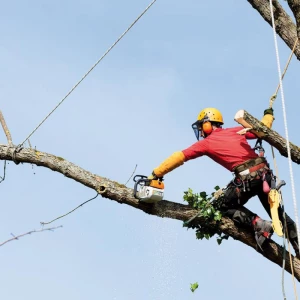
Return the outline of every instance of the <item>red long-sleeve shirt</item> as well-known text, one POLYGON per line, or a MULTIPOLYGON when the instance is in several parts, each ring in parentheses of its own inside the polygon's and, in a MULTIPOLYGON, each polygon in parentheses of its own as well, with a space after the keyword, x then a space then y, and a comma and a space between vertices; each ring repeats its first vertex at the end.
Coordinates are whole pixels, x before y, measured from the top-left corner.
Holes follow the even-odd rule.
POLYGON ((255 158, 258 156, 248 143, 246 139, 256 139, 257 137, 252 133, 248 132, 244 135, 237 134, 238 131, 243 129, 244 127, 238 126, 240 127, 226 128, 228 129, 219 128, 215 129, 209 136, 204 139, 197 142, 188 148, 182 151, 185 157, 185 161, 199 157, 205 155, 209 157, 227 169, 232 172, 235 166, 241 164, 247 160, 255 158))

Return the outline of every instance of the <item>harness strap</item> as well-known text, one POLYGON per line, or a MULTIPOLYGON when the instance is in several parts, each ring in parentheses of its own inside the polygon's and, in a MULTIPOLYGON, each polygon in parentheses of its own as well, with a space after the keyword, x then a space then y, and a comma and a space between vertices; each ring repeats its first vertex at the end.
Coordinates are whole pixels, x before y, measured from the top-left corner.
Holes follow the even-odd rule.
POLYGON ((251 159, 239 165, 234 168, 233 172, 237 175, 242 172, 246 170, 262 164, 267 165, 267 161, 266 161, 265 157, 258 157, 254 159, 251 159))

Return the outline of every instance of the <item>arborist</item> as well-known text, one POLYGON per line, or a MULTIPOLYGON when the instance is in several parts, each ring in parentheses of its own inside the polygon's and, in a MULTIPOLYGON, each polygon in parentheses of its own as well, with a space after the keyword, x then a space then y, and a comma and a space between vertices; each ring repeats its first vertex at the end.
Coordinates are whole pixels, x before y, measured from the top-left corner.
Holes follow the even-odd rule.
MULTIPOLYGON (((234 174, 234 178, 228 185, 224 192, 222 199, 222 213, 233 220, 238 226, 245 226, 254 230, 256 240, 260 248, 265 240, 270 238, 273 233, 272 222, 264 220, 244 206, 250 198, 256 195, 271 218, 270 207, 268 201, 268 194, 263 187, 263 181, 267 182, 270 186, 274 176, 265 157, 262 157, 248 144, 247 139, 257 139, 258 137, 253 133, 249 131, 242 135, 237 133, 244 128, 241 126, 223 129, 223 118, 221 112, 215 108, 205 108, 199 114, 196 122, 191 125, 198 141, 183 151, 179 151, 174 153, 153 170, 152 174, 148 179, 158 179, 190 160, 206 155, 219 164, 234 174)), ((297 240, 297 232, 295 223, 286 213, 286 220, 289 239, 296 253, 299 258, 299 248, 297 240)), ((261 122, 268 127, 271 128, 274 119, 273 114, 273 108, 264 110, 264 115, 261 122)), ((283 209, 279 205, 278 212, 279 217, 283 225, 283 209)))

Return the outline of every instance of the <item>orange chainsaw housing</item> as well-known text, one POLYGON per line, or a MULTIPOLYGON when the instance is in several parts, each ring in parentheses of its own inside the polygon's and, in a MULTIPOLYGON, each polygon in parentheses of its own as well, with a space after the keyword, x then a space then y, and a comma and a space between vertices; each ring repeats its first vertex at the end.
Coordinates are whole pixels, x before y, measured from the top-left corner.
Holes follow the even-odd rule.
POLYGON ((156 180, 151 180, 150 184, 149 185, 149 186, 160 189, 164 189, 164 183, 162 181, 156 180))

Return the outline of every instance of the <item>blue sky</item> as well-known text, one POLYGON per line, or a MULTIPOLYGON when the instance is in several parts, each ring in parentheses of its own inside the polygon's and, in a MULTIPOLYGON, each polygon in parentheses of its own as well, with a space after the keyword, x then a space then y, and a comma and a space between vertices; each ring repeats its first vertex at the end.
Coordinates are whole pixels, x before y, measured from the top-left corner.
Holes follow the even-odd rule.
MULTIPOLYGON (((92 172, 124 184, 138 163, 137 173, 146 175, 171 153, 185 148, 196 141, 191 127, 201 109, 207 106, 214 106, 221 110, 227 127, 236 125, 233 119, 237 110, 244 108, 259 119, 278 83, 278 78, 273 38, 271 28, 246 1, 198 1, 178 2, 158 0, 151 9, 66 101, 32 137, 31 143, 39 149, 62 157, 92 172)), ((100 197, 55 224, 65 226, 57 231, 32 235, 1 247, 1 266, 2 298, 7 300, 66 299, 232 299, 281 299, 281 269, 243 244, 230 240, 218 246, 216 240, 196 241, 193 231, 182 228, 182 222, 150 216, 129 207, 100 197), (199 282, 199 289, 193 294, 189 289, 190 283, 199 282)), ((0 14, 0 56, 1 64, 0 81, 1 109, 5 116, 15 144, 20 143, 96 61, 149 3, 144 0, 138 1, 65 1, 2 2, 0 14)), ((51 220, 94 196, 95 192, 54 172, 34 166, 8 164, 6 181, 1 184, 0 237, 2 241, 10 238, 10 233, 18 234, 39 227, 39 222, 51 220)), ((181 203, 183 192, 189 187, 197 191, 212 191, 215 185, 224 186, 233 176, 205 157, 189 162, 165 177, 166 199, 181 203)), ((294 57, 284 82, 290 141, 300 144, 297 122, 300 105, 296 98, 299 93, 299 64, 294 57)), ((277 154, 280 177, 288 182, 283 191, 286 211, 294 218, 288 163, 287 159, 277 154)), ((284 136, 281 100, 279 96, 274 105, 276 119, 273 128, 284 136)), ((247 206, 263 217, 267 217, 258 200, 254 197, 247 206)), ((285 273, 285 284, 288 300, 294 296, 291 276, 285 273)), ((283 67, 290 51, 279 39, 281 61, 283 67)), ((300 172, 297 165, 293 164, 297 195, 300 172)), ((0 143, 6 143, 4 133, 0 132, 0 143)), ((271 160, 270 146, 266 145, 267 155, 271 160)))

